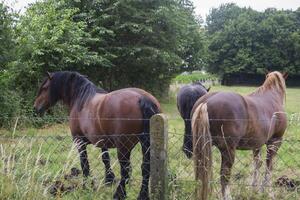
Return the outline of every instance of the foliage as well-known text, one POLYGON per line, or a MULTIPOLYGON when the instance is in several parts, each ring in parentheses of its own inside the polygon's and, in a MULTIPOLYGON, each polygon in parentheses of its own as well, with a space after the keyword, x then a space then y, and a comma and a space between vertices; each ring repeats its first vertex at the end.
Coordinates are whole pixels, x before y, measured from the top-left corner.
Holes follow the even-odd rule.
POLYGON ((0 126, 6 126, 13 121, 13 117, 19 112, 20 104, 19 100, 19 96, 16 92, 12 90, 11 83, 11 75, 7 71, 9 65, 14 59, 14 48, 15 44, 14 37, 14 25, 13 27, 14 19, 14 15, 7 6, 0 2, 0 61, 0 126))
POLYGON ((200 28, 201 20, 195 17, 191 0, 138 1, 134 0, 117 0, 107 1, 103 0, 87 1, 57 0, 43 0, 30 5, 23 15, 19 16, 7 11, 10 10, 1 3, 0 11, 3 27, 0 32, 0 39, 3 44, 0 48, 1 81, 6 83, 0 86, 8 90, 0 94, 0 98, 5 100, 0 103, 0 111, 7 113, 12 111, 5 110, 5 106, 16 105, 10 109, 16 108, 18 115, 31 115, 32 106, 37 89, 46 71, 53 71, 70 70, 77 71, 88 76, 93 82, 110 91, 115 89, 127 87, 141 87, 159 96, 164 95, 172 78, 182 71, 198 69, 204 66, 204 30, 200 28))
POLYGON ((105 88, 112 90, 117 88, 130 86, 141 87, 156 93, 158 95, 162 95, 168 86, 171 79, 177 74, 183 70, 198 68, 202 58, 201 52, 204 48, 202 42, 203 33, 197 20, 193 14, 193 10, 186 1, 183 5, 180 1, 173 0, 157 1, 114 0, 112 1, 93 1, 83 4, 79 2, 71 1, 67 1, 69 6, 78 8, 80 10, 74 18, 78 21, 86 21, 88 24, 87 30, 92 36, 96 42, 90 44, 90 48, 95 50, 109 60, 113 64, 108 68, 96 66, 94 71, 88 73, 90 77, 101 80, 105 88))
POLYGON ((170 81, 175 75, 184 70, 198 69, 203 59, 201 52, 204 48, 202 42, 204 35, 191 7, 176 0, 156 1, 115 0, 111 1, 80 1, 62 0, 58 1, 46 0, 32 5, 21 18, 17 27, 18 55, 18 60, 14 63, 13 72, 16 76, 16 85, 27 94, 26 100, 34 95, 29 91, 35 91, 37 83, 46 71, 73 70, 86 74, 92 80, 109 90, 132 86, 146 89, 161 95, 168 86, 170 81))
POLYGON ((205 73, 199 72, 195 71, 197 72, 189 73, 184 73, 177 76, 173 79, 174 82, 183 83, 190 83, 201 80, 218 80, 218 77, 215 75, 209 73, 205 73))
POLYGON ((291 75, 300 73, 299 62, 300 62, 299 51, 300 38, 299 37, 300 30, 299 15, 299 8, 297 11, 268 9, 263 12, 254 11, 250 8, 240 8, 233 4, 227 4, 212 10, 208 18, 209 19, 207 27, 208 33, 211 33, 208 48, 209 57, 208 62, 208 71, 222 75, 236 73, 243 73, 260 74, 264 73, 268 70, 275 70, 288 71, 291 75))
POLYGON ((6 68, 8 63, 13 59, 13 54, 12 50, 14 45, 13 35, 14 35, 13 29, 14 15, 11 13, 9 8, 2 3, 0 2, 0 51, 0 71, 2 71, 6 68))
POLYGON ((68 9, 62 9, 62 2, 58 2, 54 0, 38 2, 28 8, 25 15, 21 17, 17 27, 17 52, 18 58, 13 64, 11 70, 15 77, 14 79, 16 87, 22 91, 24 95, 29 94, 28 99, 33 97, 32 93, 36 91, 39 81, 44 75, 46 71, 71 70, 83 70, 92 64, 100 62, 101 58, 94 52, 89 50, 86 44, 89 40, 89 34, 84 31, 86 24, 82 22, 74 22, 72 18, 74 14, 77 10, 72 8, 68 9))

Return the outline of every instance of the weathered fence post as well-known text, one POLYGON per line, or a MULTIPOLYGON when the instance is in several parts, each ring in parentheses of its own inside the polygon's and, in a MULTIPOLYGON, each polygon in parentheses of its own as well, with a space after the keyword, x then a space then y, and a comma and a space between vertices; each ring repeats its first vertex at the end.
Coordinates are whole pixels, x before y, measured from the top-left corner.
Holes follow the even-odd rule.
POLYGON ((151 165, 150 172, 150 180, 151 200, 163 200, 167 199, 167 180, 168 176, 167 169, 167 150, 168 128, 167 119, 165 115, 161 114, 155 114, 150 120, 150 152, 151 156, 150 161, 151 165))

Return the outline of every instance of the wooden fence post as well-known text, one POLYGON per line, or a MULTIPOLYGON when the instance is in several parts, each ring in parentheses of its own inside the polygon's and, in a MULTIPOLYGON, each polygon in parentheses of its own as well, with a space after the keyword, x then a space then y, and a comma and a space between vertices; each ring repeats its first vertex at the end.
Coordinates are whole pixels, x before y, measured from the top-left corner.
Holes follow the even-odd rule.
POLYGON ((167 200, 167 183, 168 179, 167 166, 167 150, 168 128, 167 117, 163 114, 155 114, 150 120, 150 156, 151 154, 150 161, 150 182, 151 200, 167 200))

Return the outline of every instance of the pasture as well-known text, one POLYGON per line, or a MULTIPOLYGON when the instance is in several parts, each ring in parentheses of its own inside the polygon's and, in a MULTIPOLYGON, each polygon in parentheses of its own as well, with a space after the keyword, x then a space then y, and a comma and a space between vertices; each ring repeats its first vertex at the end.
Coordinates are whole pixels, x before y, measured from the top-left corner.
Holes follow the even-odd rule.
MULTIPOLYGON (((101 160, 101 150, 89 145, 88 150, 92 177, 84 183, 84 189, 80 165, 77 151, 71 140, 69 129, 66 119, 62 119, 62 123, 52 126, 46 126, 41 129, 30 128, 18 130, 17 123, 8 130, 0 130, 0 199, 76 199, 112 199, 116 184, 109 186, 103 184, 104 176, 104 166, 101 160)), ((284 141, 279 151, 279 155, 275 158, 272 187, 267 190, 274 190, 276 199, 300 199, 300 193, 300 106, 300 88, 288 88, 286 96, 286 110, 288 114, 289 124, 284 141)), ((175 94, 171 93, 170 98, 161 101, 164 113, 169 117, 169 124, 168 161, 169 177, 168 191, 169 199, 194 199, 194 189, 197 184, 194 180, 192 160, 188 160, 181 150, 183 139, 183 121, 180 117, 176 107, 175 94)), ((252 151, 238 151, 232 172, 231 187, 233 199, 268 199, 268 192, 264 193, 254 192, 250 186, 252 169, 252 151)), ((127 189, 127 199, 136 199, 140 188, 141 178, 140 166, 142 162, 141 146, 137 144, 131 156, 133 170, 127 189)), ((220 192, 219 176, 220 164, 220 154, 214 147, 213 164, 214 172, 211 199, 219 198, 220 192)), ((237 87, 213 86, 211 91, 233 91, 245 94, 254 91, 256 87, 237 87)), ((119 167, 115 150, 111 148, 112 167, 118 179, 120 178, 119 167)), ((260 170, 262 179, 264 171, 264 166, 260 170)), ((19 118, 18 123, 28 119, 19 118)))

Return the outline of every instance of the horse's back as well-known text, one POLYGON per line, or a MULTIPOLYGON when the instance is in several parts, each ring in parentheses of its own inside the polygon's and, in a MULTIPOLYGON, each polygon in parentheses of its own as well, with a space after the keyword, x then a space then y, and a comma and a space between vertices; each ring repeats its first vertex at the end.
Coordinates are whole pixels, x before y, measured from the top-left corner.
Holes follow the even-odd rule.
POLYGON ((118 90, 105 94, 98 94, 93 97, 89 103, 85 105, 81 112, 76 114, 80 120, 78 121, 73 121, 73 127, 80 126, 78 129, 92 144, 98 143, 101 147, 101 141, 99 144, 98 140, 111 141, 106 143, 108 147, 115 147, 121 142, 127 147, 129 148, 135 145, 138 140, 137 136, 132 136, 143 132, 143 116, 139 102, 142 97, 147 97, 156 104, 160 110, 160 106, 157 100, 150 94, 143 90, 135 88, 127 88, 118 90))
POLYGON ((217 92, 213 93, 209 93, 200 98, 196 103, 193 108, 193 113, 198 106, 202 103, 207 103, 207 110, 210 122, 210 128, 211 134, 213 138, 214 143, 220 148, 226 148, 226 145, 231 144, 231 146, 238 146, 240 138, 244 137, 246 133, 247 127, 247 121, 248 117, 247 106, 244 97, 236 93, 230 92, 217 92), (229 138, 225 143, 224 138, 229 138))
MULTIPOLYGON (((276 106, 278 105, 268 105, 273 101, 268 101, 264 98, 260 98, 248 96, 243 96, 233 92, 218 92, 216 93, 208 94, 200 98, 196 103, 193 110, 202 103, 207 103, 207 109, 210 121, 210 128, 212 136, 218 138, 226 137, 231 138, 226 142, 232 142, 236 148, 245 149, 258 147, 267 142, 272 137, 276 137, 272 134, 283 134, 284 127, 284 119, 278 130, 275 129, 270 135, 269 131, 272 124, 271 123, 273 113, 277 110, 281 111, 283 109, 276 106)), ((224 145, 219 138, 216 141, 220 146, 224 145)))

